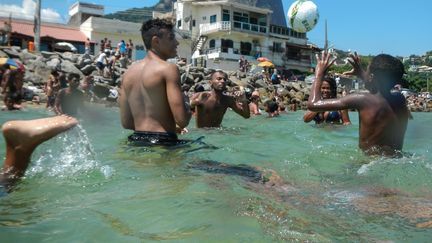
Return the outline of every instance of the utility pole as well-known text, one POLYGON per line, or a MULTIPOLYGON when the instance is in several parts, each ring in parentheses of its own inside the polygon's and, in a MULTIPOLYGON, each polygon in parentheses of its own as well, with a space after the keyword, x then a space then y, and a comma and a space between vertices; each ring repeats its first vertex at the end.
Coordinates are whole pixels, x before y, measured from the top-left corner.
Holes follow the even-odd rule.
POLYGON ((34 39, 35 51, 38 52, 40 51, 40 34, 41 16, 41 1, 43 0, 36 0, 36 6, 34 24, 34 39))
POLYGON ((327 27, 327 18, 325 21, 325 44, 324 48, 325 52, 328 52, 328 34, 327 30, 328 32, 327 27))

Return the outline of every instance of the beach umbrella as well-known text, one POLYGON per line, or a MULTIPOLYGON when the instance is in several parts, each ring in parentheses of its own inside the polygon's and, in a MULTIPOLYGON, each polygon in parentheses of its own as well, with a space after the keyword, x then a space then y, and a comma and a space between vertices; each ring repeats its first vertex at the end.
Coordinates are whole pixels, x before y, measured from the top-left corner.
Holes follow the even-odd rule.
POLYGON ((266 61, 270 62, 270 60, 268 58, 264 57, 260 57, 256 59, 258 60, 257 61, 261 62, 265 62, 266 61))
POLYGON ((19 65, 17 61, 11 58, 2 57, 1 59, 0 57, 0 66, 2 66, 6 64, 9 64, 10 67, 15 67, 15 68, 19 67, 19 65))
POLYGON ((20 62, 16 60, 15 59, 2 57, 1 59, 0 57, 0 66, 2 66, 6 64, 8 64, 10 69, 14 70, 15 69, 21 69, 21 71, 23 71, 25 70, 24 65, 20 62))
POLYGON ((265 62, 261 62, 256 66, 265 67, 274 68, 275 66, 272 62, 268 61, 263 61, 265 62))

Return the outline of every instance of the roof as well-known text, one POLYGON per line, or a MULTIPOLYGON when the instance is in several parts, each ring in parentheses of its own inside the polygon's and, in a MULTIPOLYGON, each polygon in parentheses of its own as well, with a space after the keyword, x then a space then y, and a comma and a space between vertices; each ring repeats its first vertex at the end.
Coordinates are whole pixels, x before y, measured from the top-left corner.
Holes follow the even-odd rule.
MULTIPOLYGON (((84 33, 79 30, 79 28, 72 27, 61 24, 41 23, 41 31, 40 38, 46 37, 50 37, 59 40, 79 42, 84 42, 87 38, 84 33)), ((20 20, 12 20, 12 33, 16 33, 24 35, 34 37, 34 25, 32 21, 20 20)), ((4 27, 4 20, 0 20, 0 28, 4 27)))

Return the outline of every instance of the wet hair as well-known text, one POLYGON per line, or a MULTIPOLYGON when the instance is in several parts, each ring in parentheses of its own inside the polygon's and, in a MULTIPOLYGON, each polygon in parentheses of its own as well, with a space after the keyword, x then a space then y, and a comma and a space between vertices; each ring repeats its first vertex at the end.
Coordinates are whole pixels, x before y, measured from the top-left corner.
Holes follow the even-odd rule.
POLYGON ((267 106, 269 114, 270 113, 272 113, 278 110, 278 106, 277 102, 276 102, 272 100, 269 100, 265 102, 265 106, 267 106))
POLYGON ((331 94, 331 98, 336 98, 337 94, 337 85, 335 79, 331 77, 327 76, 322 80, 328 83, 330 87, 331 94))
POLYGON ((373 58, 369 66, 369 71, 373 76, 374 80, 380 80, 377 84, 380 89, 385 89, 390 90, 394 85, 403 83, 402 78, 405 71, 403 64, 400 60, 390 55, 386 54, 381 54, 373 58))
POLYGON ((69 73, 67 77, 68 80, 71 80, 75 78, 79 80, 80 80, 80 75, 76 73, 69 73))
POLYGON ((223 74, 226 79, 228 80, 228 76, 224 71, 220 70, 216 70, 212 72, 211 71, 210 78, 213 79, 213 76, 217 73, 223 74))
POLYGON ((161 38, 164 34, 164 30, 167 31, 172 31, 174 27, 172 22, 168 21, 170 20, 156 18, 156 19, 149 20, 143 23, 142 27, 141 28, 141 33, 145 47, 148 51, 151 47, 151 41, 154 36, 161 38))
POLYGON ((54 70, 51 71, 51 75, 58 76, 59 75, 58 71, 54 69, 54 70))

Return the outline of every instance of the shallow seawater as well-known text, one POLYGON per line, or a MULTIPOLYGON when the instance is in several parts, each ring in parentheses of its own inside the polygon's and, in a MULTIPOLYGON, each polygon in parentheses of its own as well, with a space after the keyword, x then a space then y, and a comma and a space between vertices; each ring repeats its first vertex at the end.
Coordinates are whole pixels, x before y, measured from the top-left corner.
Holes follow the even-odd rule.
MULTIPOLYGON (((353 126, 318 126, 301 122, 303 112, 294 112, 272 119, 261 116, 246 120, 228 110, 221 129, 195 129, 193 120, 188 128, 190 132, 182 137, 191 140, 204 136, 202 142, 174 149, 153 148, 149 149, 128 148, 124 143, 130 132, 120 128, 118 109, 93 106, 90 117, 81 120, 80 126, 41 145, 33 154, 31 164, 25 176, 12 193, 0 198, 0 241, 5 242, 142 242, 160 241, 169 242, 269 242, 275 241, 326 242, 373 242, 384 241, 407 242, 429 242, 432 235, 432 172, 431 129, 432 115, 428 113, 414 113, 414 120, 410 121, 404 144, 405 158, 366 157, 358 148, 358 118, 355 112, 350 113, 353 126), (261 170, 278 174, 280 180, 273 186, 255 179, 261 170)), ((0 123, 14 119, 28 119, 45 117, 51 113, 43 110, 32 109, 22 112, 0 112, 0 123)), ((4 157, 4 141, 1 141, 1 156, 4 157)))

